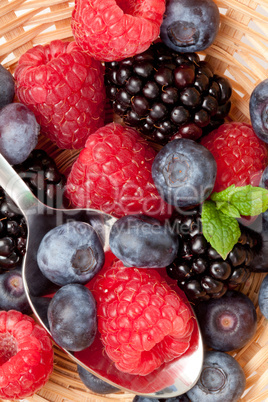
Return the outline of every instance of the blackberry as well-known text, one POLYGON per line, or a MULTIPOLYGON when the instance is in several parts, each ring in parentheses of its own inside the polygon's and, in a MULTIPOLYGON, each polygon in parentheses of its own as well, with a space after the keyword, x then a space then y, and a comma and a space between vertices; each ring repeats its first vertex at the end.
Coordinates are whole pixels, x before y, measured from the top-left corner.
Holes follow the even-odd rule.
POLYGON ((42 149, 34 149, 26 160, 22 163, 18 165, 14 165, 14 168, 22 178, 37 198, 42 202, 48 206, 58 208, 62 207, 66 179, 64 175, 60 173, 54 160, 42 149))
POLYGON ((208 243, 202 233, 202 226, 200 213, 196 208, 183 214, 177 213, 171 221, 173 226, 174 231, 178 234, 180 245, 176 259, 166 268, 168 276, 177 281, 178 285, 185 293, 189 300, 195 302, 207 300, 214 298, 219 298, 225 294, 228 289, 234 289, 247 280, 251 272, 249 266, 253 258, 258 240, 255 235, 253 237, 250 230, 244 226, 240 225, 241 235, 239 240, 229 254, 226 260, 223 260, 216 250, 208 243))
MULTIPOLYGON (((23 163, 18 165, 14 165, 13 167, 26 183, 34 194, 44 203, 50 206, 59 207, 62 205, 63 195, 65 183, 65 177, 59 172, 53 159, 43 150, 36 150, 35 148, 23 163)), ((27 237, 27 226, 24 217, 10 197, 6 193, 0 186, 0 273, 20 266, 25 252, 27 237)))
POLYGON ((24 216, 19 211, 11 199, 6 194, 0 186, 0 274, 7 270, 20 266, 22 258, 25 253, 26 240, 27 236, 27 228, 24 216))
POLYGON ((228 115, 231 104, 230 100, 232 89, 228 80, 214 73, 208 63, 200 60, 196 53, 177 53, 171 50, 161 42, 156 42, 148 50, 143 53, 121 61, 106 63, 105 82, 106 80, 107 97, 111 100, 113 111, 121 117, 126 125, 130 125, 155 142, 163 145, 172 139, 184 137, 196 140, 224 122, 224 118, 228 115))

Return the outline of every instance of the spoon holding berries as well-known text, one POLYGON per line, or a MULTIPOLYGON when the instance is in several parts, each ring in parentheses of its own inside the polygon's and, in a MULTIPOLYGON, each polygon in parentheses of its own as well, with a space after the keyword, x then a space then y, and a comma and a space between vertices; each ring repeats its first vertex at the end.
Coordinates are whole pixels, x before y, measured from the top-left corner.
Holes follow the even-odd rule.
MULTIPOLYGON (((156 340, 147 338, 147 350, 139 351, 143 362, 143 369, 138 368, 131 373, 117 366, 115 361, 110 358, 108 351, 111 351, 103 339, 109 343, 102 332, 103 328, 98 327, 97 333, 93 342, 88 348, 78 352, 71 351, 59 345, 76 363, 106 382, 124 391, 157 398, 169 398, 184 394, 195 385, 201 373, 203 361, 203 345, 198 323, 188 301, 183 293, 176 293, 160 275, 149 268, 141 269, 142 275, 137 275, 138 268, 126 268, 120 261, 107 268, 106 256, 112 254, 109 247, 109 234, 113 225, 117 219, 105 213, 92 209, 57 209, 46 206, 34 196, 26 184, 1 154, 0 157, 0 184, 21 210, 26 219, 28 231, 26 252, 23 263, 23 279, 26 293, 33 311, 40 322, 52 337, 48 323, 46 311, 55 293, 64 288, 64 282, 57 283, 43 274, 38 264, 38 254, 41 242, 55 229, 63 227, 70 222, 75 226, 74 222, 83 223, 93 228, 102 246, 105 257, 103 278, 116 268, 122 268, 122 272, 127 269, 126 275, 130 275, 132 284, 136 279, 140 290, 143 285, 142 280, 149 282, 155 281, 160 292, 166 292, 166 298, 171 303, 163 305, 167 314, 173 305, 174 322, 162 319, 164 337, 151 353, 149 343, 156 340), (182 348, 183 340, 179 338, 180 326, 188 344, 186 351, 179 358, 179 348, 182 348), (192 325, 183 327, 183 318, 185 314, 185 307, 192 325), (178 309, 179 302, 184 307, 181 314, 178 309), (149 361, 153 368, 152 373, 148 367, 149 361), (154 363, 160 359, 160 363, 154 363)), ((96 300, 98 307, 105 303, 110 308, 106 290, 102 296, 103 282, 98 274, 99 267, 93 277, 93 288, 88 286, 96 300)), ((155 292, 147 304, 144 312, 145 316, 149 309, 157 310, 156 305, 160 303, 160 296, 155 292), (154 307, 152 300, 156 303, 154 307)), ((121 275, 115 279, 126 291, 127 283, 121 275)), ((144 291, 139 290, 137 297, 141 300, 144 291)), ((85 279, 82 284, 74 286, 87 286, 85 279)), ((159 319, 152 327, 159 325, 159 319)), ((90 257, 82 255, 82 260, 90 257)), ((102 258, 100 252, 97 258, 102 258)), ((143 307, 141 302, 138 308, 143 307)), ((109 325, 109 316, 106 321, 109 325)))

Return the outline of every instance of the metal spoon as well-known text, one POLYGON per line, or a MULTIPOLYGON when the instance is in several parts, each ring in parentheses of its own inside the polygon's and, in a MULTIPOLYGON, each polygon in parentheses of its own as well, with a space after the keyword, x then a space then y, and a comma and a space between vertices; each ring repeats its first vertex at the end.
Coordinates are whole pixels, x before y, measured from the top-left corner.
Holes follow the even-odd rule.
MULTIPOLYGON (((92 225, 102 240, 105 252, 109 253, 109 232, 116 218, 99 211, 91 209, 57 209, 46 206, 35 197, 25 183, 0 153, 0 184, 24 214, 28 229, 26 252, 23 262, 22 274, 26 294, 33 311, 40 323, 51 335, 46 322, 46 309, 40 308, 40 295, 47 296, 55 290, 52 285, 42 274, 38 267, 36 259, 37 251, 42 238, 52 228, 71 220, 83 221, 92 225)), ((144 376, 128 375, 117 370, 104 352, 99 336, 88 349, 74 354, 64 349, 71 359, 101 379, 122 390, 153 398, 170 398, 183 394, 195 385, 200 375, 203 363, 203 343, 198 325, 196 321, 193 339, 190 348, 182 357, 163 365, 151 374, 144 376)))

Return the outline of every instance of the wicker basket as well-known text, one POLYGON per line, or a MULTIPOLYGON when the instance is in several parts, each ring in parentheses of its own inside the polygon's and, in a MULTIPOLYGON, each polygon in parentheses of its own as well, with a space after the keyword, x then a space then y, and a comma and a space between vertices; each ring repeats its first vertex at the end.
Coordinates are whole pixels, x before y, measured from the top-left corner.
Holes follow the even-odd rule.
MULTIPOLYGON (((219 33, 214 44, 203 53, 216 72, 229 78, 233 86, 232 105, 230 116, 231 120, 249 122, 249 100, 251 92, 258 83, 268 77, 268 0, 215 0, 220 9, 221 15, 221 24, 219 33)), ((45 44, 54 39, 73 40, 70 24, 70 20, 74 2, 62 0, 0 0, 0 62, 13 73, 20 55, 36 44, 45 44)), ((258 292, 264 274, 253 274, 240 290, 249 296, 257 308, 258 320, 258 326, 255 338, 242 349, 232 353, 244 370, 247 380, 246 390, 241 400, 247 402, 253 402, 268 401, 268 322, 260 313, 258 306, 258 292)), ((75 363, 63 352, 55 346, 54 370, 48 383, 34 396, 28 400, 34 402, 41 402, 50 401, 57 402, 70 401, 75 402, 92 401, 106 402, 131 401, 135 395, 126 393, 111 394, 107 396, 93 394, 83 385, 78 376, 75 363)), ((41 137, 39 146, 45 149, 55 160, 62 172, 66 172, 77 155, 79 151, 60 151, 46 139, 41 137)))

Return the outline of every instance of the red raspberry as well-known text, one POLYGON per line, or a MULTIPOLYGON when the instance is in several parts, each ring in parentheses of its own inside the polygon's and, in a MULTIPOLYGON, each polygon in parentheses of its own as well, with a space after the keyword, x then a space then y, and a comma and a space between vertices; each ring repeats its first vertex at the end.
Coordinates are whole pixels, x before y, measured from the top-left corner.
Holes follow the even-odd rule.
POLYGON ((116 123, 111 123, 99 129, 89 137, 84 148, 80 153, 78 158, 73 165, 67 181, 67 196, 74 206, 84 208, 94 208, 119 217, 129 214, 141 213, 158 218, 165 218, 171 215, 173 208, 161 199, 152 180, 151 169, 156 152, 136 130, 116 123))
POLYGON ((126 373, 145 376, 165 363, 169 362, 185 353, 189 348, 194 326, 194 320, 190 309, 179 296, 160 276, 157 270, 151 269, 125 268, 121 261, 116 260, 112 266, 92 281, 92 292, 97 302, 98 328, 107 354, 114 363, 117 369, 126 373))
POLYGON ((44 133, 61 148, 71 148, 78 149, 83 147, 88 136, 104 124, 104 109, 106 97, 104 83, 104 69, 100 62, 95 60, 85 53, 73 42, 69 43, 56 40, 45 46, 39 45, 29 50, 21 56, 14 74, 16 82, 16 92, 18 99, 33 111, 44 133))
POLYGON ((218 192, 223 190, 233 184, 237 186, 242 186, 250 184, 254 186, 258 186, 263 172, 267 164, 268 159, 267 148, 264 142, 259 139, 255 134, 250 124, 236 122, 226 123, 202 138, 201 142, 213 155, 217 163, 217 174, 214 191, 218 192))
POLYGON ((0 312, 0 348, 1 352, 0 361, 0 397, 6 399, 18 399, 25 398, 32 395, 44 386, 53 370, 53 354, 52 343, 45 330, 38 325, 32 318, 17 311, 13 310, 0 312))
POLYGON ((76 0, 71 23, 74 37, 78 44, 86 51, 96 59, 104 61, 113 61, 131 57, 148 49, 151 44, 159 35, 161 25, 165 8, 165 0, 136 0, 132 1, 120 0, 76 0))

